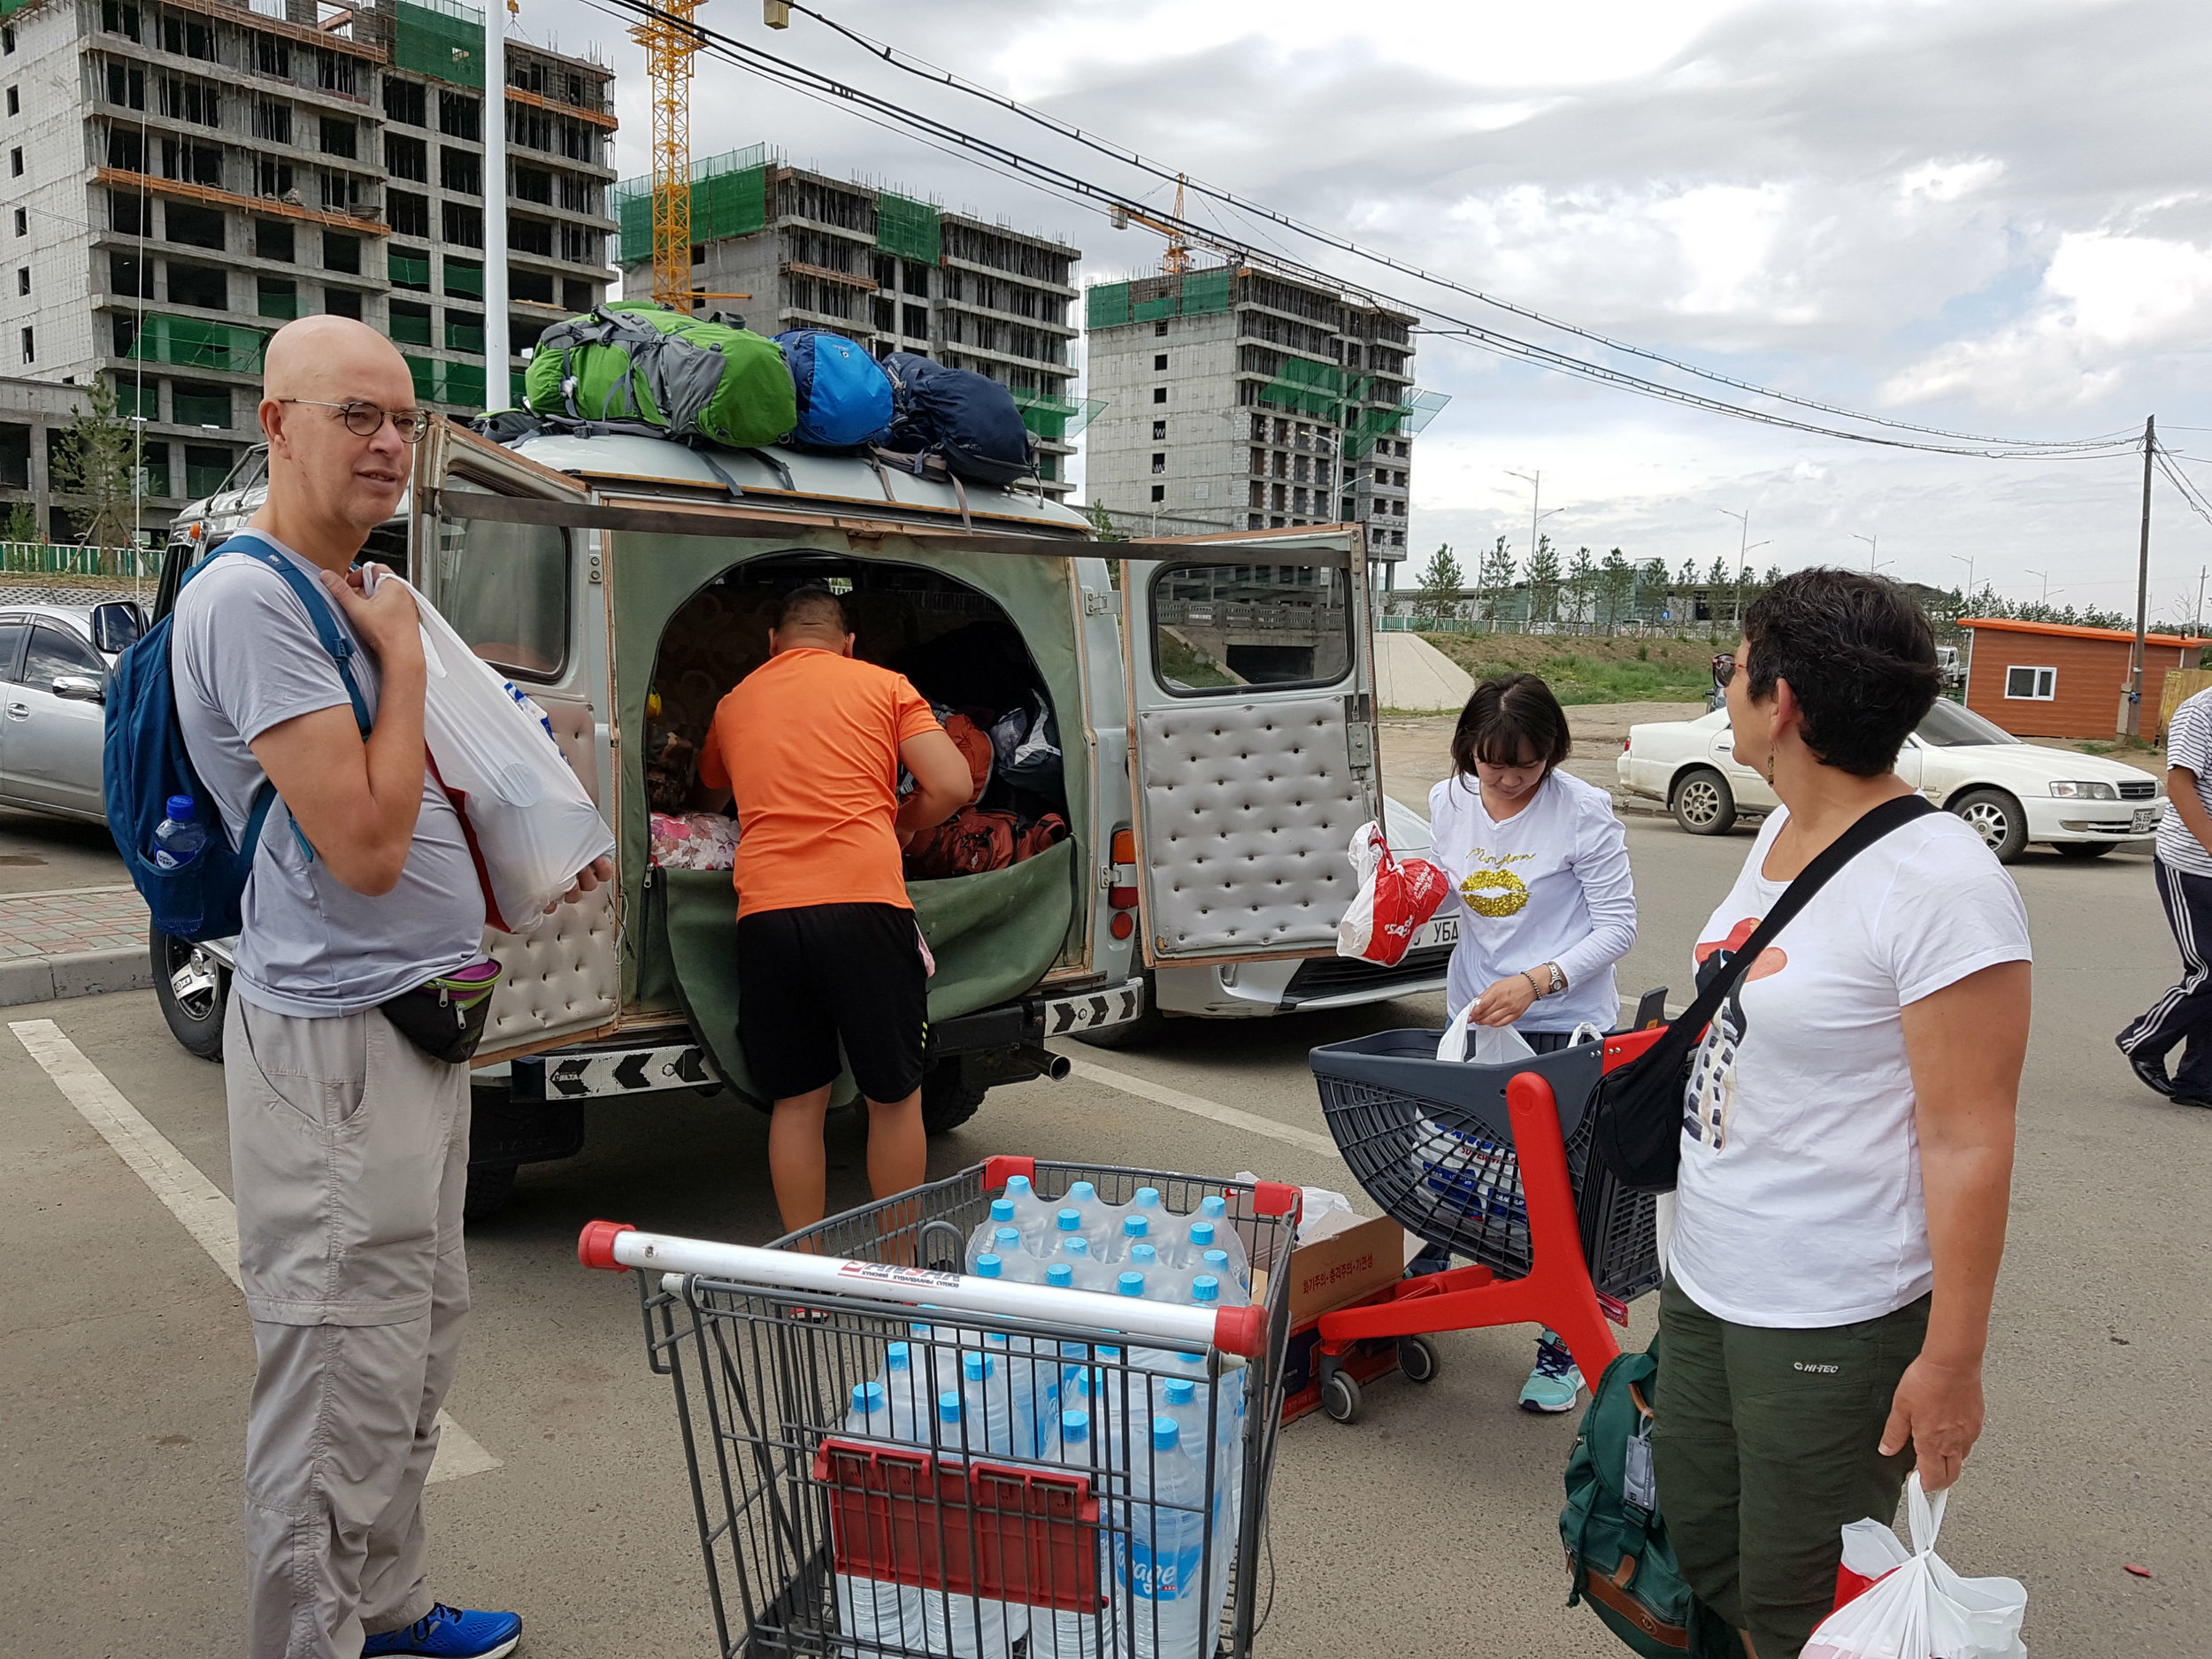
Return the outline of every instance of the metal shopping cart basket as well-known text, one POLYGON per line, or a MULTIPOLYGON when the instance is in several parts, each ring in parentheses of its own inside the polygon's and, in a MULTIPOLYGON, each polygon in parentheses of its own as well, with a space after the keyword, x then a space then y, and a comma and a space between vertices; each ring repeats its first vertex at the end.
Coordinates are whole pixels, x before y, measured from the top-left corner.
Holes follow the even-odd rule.
POLYGON ((589 1224, 578 1247, 586 1266, 637 1270, 650 1365, 672 1382, 720 1651, 728 1655, 948 1655, 961 1659, 1243 1659, 1264 1616, 1256 1594, 1281 1397, 1296 1187, 1002 1156, 756 1248, 648 1234, 607 1221, 589 1224), (1212 1310, 963 1275, 967 1238, 1015 1174, 1048 1200, 1087 1179, 1108 1204, 1156 1187, 1169 1212, 1195 1212, 1202 1196, 1223 1195, 1251 1266, 1253 1306, 1212 1310), (1091 1432, 1044 1450, 1021 1430, 1025 1391, 1033 1423, 1083 1409, 1091 1432), (956 1421, 928 1412, 947 1388, 960 1396, 956 1421), (1151 1427, 1162 1417, 1179 1419, 1181 1438, 1164 1447, 1151 1427))
POLYGON ((1407 1230, 1478 1264, 1401 1284, 1390 1303, 1324 1316, 1320 1333, 1324 1408, 1342 1422, 1357 1414, 1359 1392, 1333 1363, 1353 1340, 1533 1320, 1556 1329, 1593 1380, 1617 1350, 1598 1313, 1625 1325, 1627 1302, 1659 1285, 1655 1197, 1628 1192, 1590 1154, 1592 1125, 1585 1107, 1600 1074, 1651 1040, 1643 1031, 1495 1064, 1437 1061, 1438 1031, 1392 1031, 1313 1049, 1309 1056, 1329 1128, 1362 1187, 1407 1230))

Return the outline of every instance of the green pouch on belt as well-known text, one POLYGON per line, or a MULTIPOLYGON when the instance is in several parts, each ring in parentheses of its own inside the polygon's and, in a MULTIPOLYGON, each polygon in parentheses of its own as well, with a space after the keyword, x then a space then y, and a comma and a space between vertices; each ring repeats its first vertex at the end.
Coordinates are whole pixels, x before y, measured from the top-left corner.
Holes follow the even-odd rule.
POLYGON ((449 1064, 465 1064, 472 1057, 480 1042, 495 989, 504 971, 496 961, 487 958, 432 979, 379 1006, 395 1027, 427 1056, 449 1064))

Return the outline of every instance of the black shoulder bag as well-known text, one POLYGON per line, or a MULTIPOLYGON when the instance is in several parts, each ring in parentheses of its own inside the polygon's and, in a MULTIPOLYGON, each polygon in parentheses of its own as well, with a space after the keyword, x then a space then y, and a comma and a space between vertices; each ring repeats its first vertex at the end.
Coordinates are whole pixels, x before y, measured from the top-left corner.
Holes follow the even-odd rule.
POLYGON ((1686 1089, 1694 1053, 1723 1002, 1777 934, 1845 864, 1879 839, 1937 808, 1917 793, 1883 803, 1863 815, 1793 879, 1744 946, 1732 956, 1687 1008, 1634 1058, 1601 1076, 1590 1098, 1594 1154, 1626 1189, 1640 1193, 1669 1193, 1677 1183, 1686 1089))

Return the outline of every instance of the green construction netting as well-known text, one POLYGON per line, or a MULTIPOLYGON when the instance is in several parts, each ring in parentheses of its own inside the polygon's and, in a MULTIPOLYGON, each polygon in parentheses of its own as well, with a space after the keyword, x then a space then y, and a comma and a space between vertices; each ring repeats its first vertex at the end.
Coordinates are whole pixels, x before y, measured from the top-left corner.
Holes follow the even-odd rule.
POLYGON ((480 262, 459 259, 449 256, 444 259, 444 288, 448 296, 481 299, 484 295, 483 265, 480 262))
POLYGON ((1105 405, 1106 400, 1096 398, 1072 399, 1058 395, 1015 390, 1010 394, 1020 411, 1025 426, 1039 437, 1061 442, 1080 433, 1105 405))
POLYGON ((629 180, 618 183, 613 189, 613 208, 620 227, 618 263, 626 266, 650 259, 651 249, 651 210, 649 183, 643 180, 629 180))
MULTIPOLYGON (((765 164, 760 160, 764 147, 755 146, 694 164, 690 195, 691 235, 695 242, 744 234, 762 229, 766 221, 765 164)), ((649 261, 652 256, 652 220, 650 180, 637 177, 615 186, 613 207, 620 226, 618 263, 626 266, 649 261)))
MULTIPOLYGON (((1039 856, 1002 870, 950 879, 908 882, 907 892, 939 970, 928 987, 928 1015, 939 1021, 981 1010, 1031 989, 1060 954, 1074 910, 1074 841, 1064 841, 1039 856)), ((664 924, 647 928, 646 955, 665 949, 667 960, 641 965, 646 982, 675 989, 718 1071, 743 1098, 766 1107, 753 1086, 736 1038, 737 1012, 735 902, 728 871, 663 871, 666 887, 664 924)), ((842 1071, 833 1088, 832 1104, 843 1105, 859 1098, 849 1069, 842 1071)))
POLYGON ((1220 266, 1190 273, 1179 280, 1171 276, 1147 278, 1135 281, 1093 285, 1086 293, 1087 326, 1094 329, 1179 316, 1196 316, 1225 311, 1230 305, 1234 275, 1233 267, 1220 266))
POLYGON ((435 4, 417 4, 415 0, 396 0, 392 61, 396 67, 452 84, 483 88, 486 34, 482 13, 447 0, 438 0, 435 4))
POLYGON ((151 312, 143 318, 129 356, 134 359, 188 366, 249 373, 259 371, 268 335, 261 332, 222 323, 151 312))
MULTIPOLYGON (((606 532, 610 572, 619 583, 624 602, 615 610, 613 678, 617 723, 630 732, 645 730, 645 701, 668 623, 697 590, 742 561, 807 549, 935 569, 989 597, 1019 629, 1065 730, 1080 726, 1075 711, 1086 708, 1071 599, 1072 568, 1067 561, 958 549, 923 549, 893 534, 861 549, 835 530, 795 527, 775 540, 606 532)), ((626 769, 617 831, 625 849, 620 863, 628 914, 648 915, 641 884, 647 865, 648 830, 641 744, 624 746, 617 762, 626 769)), ((1087 867, 1092 807, 1087 768, 1071 764, 1065 780, 1073 850, 1057 868, 1070 895, 1054 949, 1082 949, 1084 917, 1074 897, 1075 872, 1087 867)), ((650 940, 628 949, 624 962, 625 1005, 669 1008, 673 982, 664 947, 657 956, 650 940)), ((986 969, 939 954, 940 979, 946 986, 969 983, 986 969)), ((967 888, 979 905, 988 901, 996 875, 915 886, 967 888)), ((1019 876, 1030 864, 1047 865, 1048 854, 997 875, 1019 876)), ((933 985, 931 1010, 941 1018, 956 1010, 941 1004, 933 985)), ((721 873, 721 904, 730 902, 729 876, 721 873)), ((997 948, 979 937, 975 946, 984 958, 997 948)))
POLYGON ((482 365, 423 358, 410 355, 404 357, 419 400, 479 411, 484 407, 485 372, 482 365))
POLYGON ((1131 284, 1125 282, 1094 285, 1086 291, 1086 319, 1087 328, 1094 329, 1125 325, 1132 320, 1129 295, 1131 284))
POLYGON ((394 286, 427 291, 431 283, 431 270, 429 256, 426 252, 405 252, 394 247, 388 250, 388 279, 394 286))
MULTIPOLYGON (((1258 392, 1259 402, 1333 420, 1347 399, 1347 377, 1341 366, 1290 356, 1285 359, 1279 377, 1258 392)), ((1359 393, 1355 389, 1350 396, 1356 399, 1359 393)))
POLYGON ((1180 304, 1181 314, 1187 316, 1214 313, 1225 311, 1229 305, 1233 273, 1231 268, 1225 266, 1190 273, 1183 280, 1180 304))
POLYGON ((883 250, 916 262, 934 265, 940 261, 941 247, 940 214, 936 207, 884 190, 879 194, 877 247, 883 250))

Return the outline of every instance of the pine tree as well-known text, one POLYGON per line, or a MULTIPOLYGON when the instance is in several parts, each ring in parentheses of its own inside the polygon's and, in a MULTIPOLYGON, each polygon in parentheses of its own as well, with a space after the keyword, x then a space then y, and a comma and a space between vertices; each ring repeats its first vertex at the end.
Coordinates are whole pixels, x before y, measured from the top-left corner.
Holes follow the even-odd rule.
POLYGON ((1579 626, 1592 622, 1596 606, 1598 580, 1597 566, 1587 546, 1578 548, 1571 561, 1565 578, 1564 586, 1568 595, 1567 619, 1579 626))
POLYGON ((1632 615, 1636 577, 1634 570, 1618 547, 1609 549, 1598 570, 1599 619, 1608 634, 1613 633, 1622 620, 1632 615))
POLYGON ((1477 583, 1481 595, 1482 613, 1486 618, 1495 620, 1505 613, 1516 572, 1515 561, 1508 548, 1506 538, 1501 534, 1493 548, 1483 555, 1477 583))
POLYGON ((44 541, 35 505, 28 500, 12 503, 4 527, 0 527, 0 541, 13 543, 37 543, 44 541))
POLYGON ((1562 573, 1558 556, 1548 535, 1540 537, 1525 574, 1528 597, 1528 619, 1531 624, 1555 621, 1560 597, 1562 573))
POLYGON ((133 422, 117 418, 114 388, 103 377, 93 380, 86 403, 56 444, 52 466, 53 488, 71 502, 71 511, 84 544, 96 547, 121 546, 134 529, 133 472, 138 431, 133 422))
POLYGON ((1461 589, 1464 585, 1464 574, 1448 544, 1440 546, 1419 577, 1415 599, 1416 616, 1432 619, 1456 617, 1461 589))

